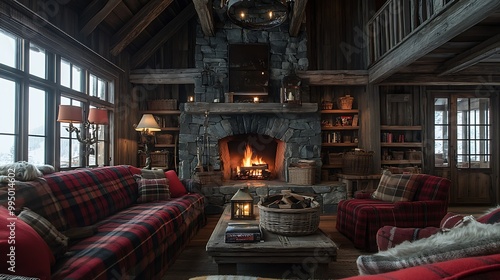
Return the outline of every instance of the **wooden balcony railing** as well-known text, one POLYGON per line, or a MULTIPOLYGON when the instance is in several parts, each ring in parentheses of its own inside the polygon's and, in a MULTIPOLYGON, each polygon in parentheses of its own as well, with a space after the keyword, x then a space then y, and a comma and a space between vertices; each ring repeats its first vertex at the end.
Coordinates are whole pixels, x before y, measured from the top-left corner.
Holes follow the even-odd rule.
POLYGON ((384 5, 372 18, 367 24, 367 28, 370 37, 368 50, 369 62, 370 65, 376 62, 387 53, 396 47, 407 38, 436 16, 446 8, 460 0, 388 0, 384 5))

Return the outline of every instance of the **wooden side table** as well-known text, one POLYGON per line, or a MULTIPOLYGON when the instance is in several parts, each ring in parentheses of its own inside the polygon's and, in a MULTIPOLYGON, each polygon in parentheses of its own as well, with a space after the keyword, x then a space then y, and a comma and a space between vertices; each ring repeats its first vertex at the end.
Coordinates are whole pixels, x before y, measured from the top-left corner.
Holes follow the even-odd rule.
POLYGON ((381 174, 356 175, 343 174, 338 174, 339 181, 340 181, 346 184, 346 195, 347 199, 351 199, 353 196, 353 183, 357 184, 356 185, 356 190, 371 191, 375 190, 379 181, 380 182, 381 174))

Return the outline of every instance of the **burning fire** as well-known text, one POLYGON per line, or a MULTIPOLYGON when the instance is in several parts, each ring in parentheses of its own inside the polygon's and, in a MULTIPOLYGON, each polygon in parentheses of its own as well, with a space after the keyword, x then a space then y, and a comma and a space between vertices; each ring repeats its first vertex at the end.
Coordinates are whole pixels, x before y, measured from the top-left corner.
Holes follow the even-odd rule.
POLYGON ((254 157, 253 152, 249 144, 246 144, 246 147, 244 152, 244 156, 242 160, 242 166, 245 167, 250 167, 252 166, 266 164, 262 159, 262 157, 255 156, 254 157))

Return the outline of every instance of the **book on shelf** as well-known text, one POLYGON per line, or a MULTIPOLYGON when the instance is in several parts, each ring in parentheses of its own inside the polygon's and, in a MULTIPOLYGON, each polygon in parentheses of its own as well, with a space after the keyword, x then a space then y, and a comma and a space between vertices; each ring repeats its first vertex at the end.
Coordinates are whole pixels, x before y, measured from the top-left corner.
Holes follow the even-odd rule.
POLYGON ((260 228, 259 224, 253 223, 238 222, 236 223, 228 223, 225 234, 225 243, 245 243, 258 242, 263 241, 261 228, 260 228))
POLYGON ((359 117, 357 114, 353 116, 352 122, 352 126, 358 126, 359 118, 359 117))

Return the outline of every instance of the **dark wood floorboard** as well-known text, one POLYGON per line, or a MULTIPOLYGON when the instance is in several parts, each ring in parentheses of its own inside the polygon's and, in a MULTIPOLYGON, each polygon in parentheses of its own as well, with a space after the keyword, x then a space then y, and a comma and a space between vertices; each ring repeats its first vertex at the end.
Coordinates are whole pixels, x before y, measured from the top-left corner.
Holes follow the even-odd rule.
MULTIPOLYGON (((163 279, 166 280, 183 280, 198 276, 209 275, 218 275, 217 266, 205 252, 205 246, 219 218, 219 215, 209 215, 207 224, 195 237, 184 250, 163 279)), ((337 260, 329 264, 329 279, 339 279, 358 275, 358 271, 356 265, 356 260, 359 255, 367 253, 355 248, 349 240, 335 230, 336 215, 321 215, 320 228, 338 245, 337 256, 337 260)), ((238 274, 243 275, 266 277, 282 279, 306 279, 308 278, 300 268, 303 266, 314 265, 309 258, 304 264, 285 264, 281 265, 273 264, 256 264, 238 265, 238 274)), ((472 215, 477 216, 483 213, 488 209, 493 207, 450 207, 448 211, 452 212, 472 215)))

